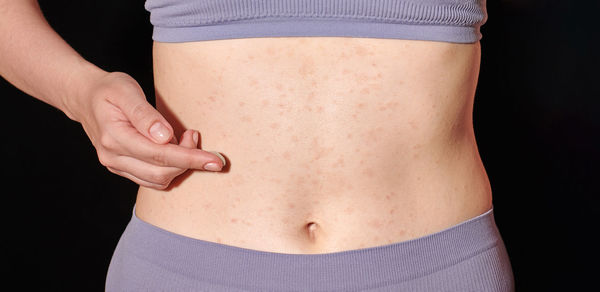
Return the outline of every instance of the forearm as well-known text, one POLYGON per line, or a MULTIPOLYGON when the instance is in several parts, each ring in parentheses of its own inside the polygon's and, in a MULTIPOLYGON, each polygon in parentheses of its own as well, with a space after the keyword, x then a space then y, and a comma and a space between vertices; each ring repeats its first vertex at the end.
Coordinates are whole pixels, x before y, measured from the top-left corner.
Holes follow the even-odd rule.
POLYGON ((0 0, 0 75, 12 84, 24 92, 61 110, 70 118, 75 120, 72 107, 93 80, 106 73, 105 71, 87 61, 72 48, 52 29, 43 16, 37 1, 33 0, 0 0))

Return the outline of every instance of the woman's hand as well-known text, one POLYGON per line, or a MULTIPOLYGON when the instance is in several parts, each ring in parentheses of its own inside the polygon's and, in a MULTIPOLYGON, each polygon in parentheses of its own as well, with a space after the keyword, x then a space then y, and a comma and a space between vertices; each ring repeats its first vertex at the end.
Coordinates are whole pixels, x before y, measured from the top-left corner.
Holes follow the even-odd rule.
POLYGON ((129 75, 121 72, 111 72, 100 76, 89 86, 82 90, 76 100, 71 102, 70 112, 75 120, 79 121, 96 149, 100 162, 112 172, 127 178, 140 185, 156 189, 165 189, 175 177, 190 169, 220 171, 225 164, 225 160, 219 154, 198 149, 198 132, 194 130, 185 130, 178 145, 173 135, 173 128, 159 112, 148 103, 142 90, 137 82, 129 75))

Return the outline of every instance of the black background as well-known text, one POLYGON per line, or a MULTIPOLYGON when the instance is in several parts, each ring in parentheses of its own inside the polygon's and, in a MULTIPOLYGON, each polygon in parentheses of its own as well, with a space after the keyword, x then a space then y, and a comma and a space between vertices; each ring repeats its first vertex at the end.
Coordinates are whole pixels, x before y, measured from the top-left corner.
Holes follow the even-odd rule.
MULTIPOLYGON (((505 241, 514 270, 517 291, 581 291, 596 286, 598 271, 598 241, 594 237, 599 231, 598 166, 600 162, 600 132, 598 38, 598 1, 564 1, 488 0, 489 20, 482 28, 482 62, 474 109, 474 124, 479 150, 492 185, 496 221, 505 241)), ((3 100, 2 153, 5 157, 3 193, 4 239, 9 274, 3 286, 15 283, 22 290, 41 286, 47 290, 103 291, 107 267, 114 248, 131 215, 137 188, 134 183, 110 173, 98 163, 96 152, 79 124, 70 120, 61 112, 21 92, 0 78, 0 96, 3 100)), ((143 0, 109 1, 41 0, 43 12, 54 29, 85 58, 105 70, 127 72, 139 81, 150 101, 154 103, 152 78, 151 39, 152 28, 143 0)))

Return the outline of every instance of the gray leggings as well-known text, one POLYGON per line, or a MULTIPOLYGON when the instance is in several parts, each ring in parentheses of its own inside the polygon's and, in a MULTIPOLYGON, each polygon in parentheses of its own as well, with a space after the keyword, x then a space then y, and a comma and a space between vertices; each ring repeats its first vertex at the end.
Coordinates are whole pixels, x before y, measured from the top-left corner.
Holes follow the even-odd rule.
POLYGON ((323 254, 286 254, 253 250, 185 237, 154 226, 135 217, 135 208, 130 222, 122 235, 111 260, 106 281, 106 291, 462 291, 514 291, 514 279, 508 255, 494 219, 492 206, 487 212, 446 229, 420 238, 381 246, 323 254))

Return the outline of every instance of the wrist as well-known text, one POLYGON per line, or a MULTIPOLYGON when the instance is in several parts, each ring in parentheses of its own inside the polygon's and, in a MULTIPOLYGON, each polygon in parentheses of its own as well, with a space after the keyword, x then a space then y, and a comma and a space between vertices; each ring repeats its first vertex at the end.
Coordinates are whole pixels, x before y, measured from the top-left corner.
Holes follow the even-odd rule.
POLYGON ((62 95, 61 104, 61 110, 72 120, 80 122, 81 118, 80 117, 81 109, 85 104, 86 99, 90 97, 91 89, 96 83, 99 80, 108 73, 95 65, 81 58, 81 65, 75 70, 71 71, 66 84, 67 92, 62 95))

